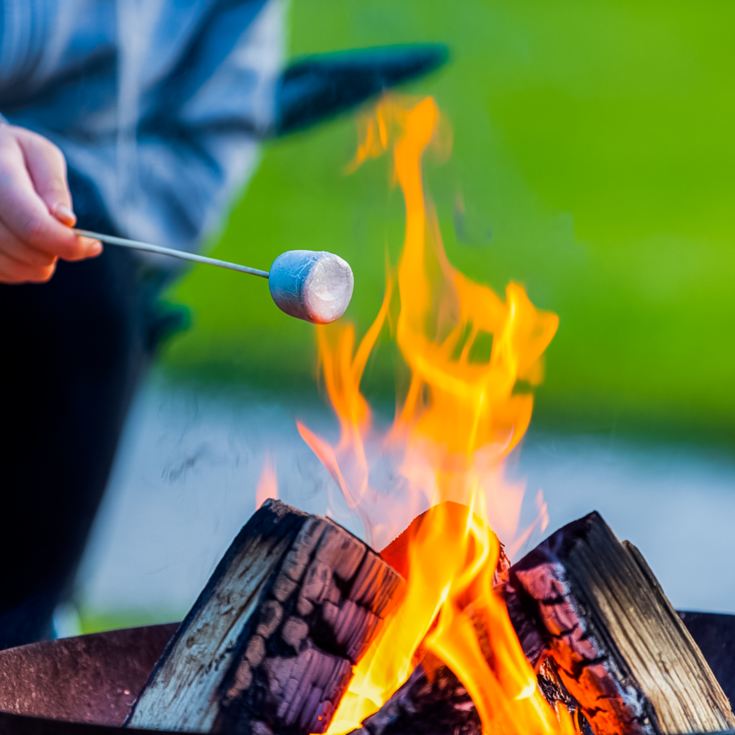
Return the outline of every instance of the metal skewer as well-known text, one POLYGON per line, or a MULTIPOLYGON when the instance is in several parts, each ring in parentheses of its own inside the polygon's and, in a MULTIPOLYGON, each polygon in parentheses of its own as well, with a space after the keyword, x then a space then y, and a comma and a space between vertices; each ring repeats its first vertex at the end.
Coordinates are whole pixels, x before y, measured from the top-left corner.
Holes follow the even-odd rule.
POLYGON ((182 260, 210 265, 268 279, 270 273, 264 270, 184 251, 164 247, 150 243, 75 228, 74 231, 77 235, 98 240, 107 244, 133 249, 176 258, 182 260))
POLYGON ((77 235, 95 239, 108 244, 213 266, 267 279, 271 296, 275 304, 287 314, 313 323, 329 323, 341 317, 349 304, 353 293, 354 277, 349 264, 339 256, 325 251, 293 250, 284 252, 275 259, 268 271, 196 254, 164 247, 150 243, 113 236, 83 229, 73 229, 77 235))

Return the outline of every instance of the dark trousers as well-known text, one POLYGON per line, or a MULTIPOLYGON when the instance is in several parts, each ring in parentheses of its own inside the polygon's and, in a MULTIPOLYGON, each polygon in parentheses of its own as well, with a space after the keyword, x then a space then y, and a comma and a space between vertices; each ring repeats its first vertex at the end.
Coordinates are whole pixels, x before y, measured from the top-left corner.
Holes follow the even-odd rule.
MULTIPOLYGON (((141 280, 139 263, 129 253, 109 246, 100 258, 79 263, 60 263, 56 274, 49 284, 12 286, 0 285, 0 420, 3 430, 0 439, 0 648, 17 645, 49 635, 52 612, 71 581, 106 484, 131 398, 150 358, 155 336, 155 319, 151 316, 156 291, 141 280)), ((79 218, 85 226, 110 227, 103 221, 79 218)), ((75 193, 75 200, 89 201, 83 191, 75 193)))
POLYGON ((130 399, 147 361, 145 317, 136 293, 136 266, 129 253, 110 250, 94 261, 61 265, 49 285, 0 286, 0 414, 4 429, 0 444, 0 647, 18 645, 48 635, 53 609, 73 575, 106 483, 130 399))

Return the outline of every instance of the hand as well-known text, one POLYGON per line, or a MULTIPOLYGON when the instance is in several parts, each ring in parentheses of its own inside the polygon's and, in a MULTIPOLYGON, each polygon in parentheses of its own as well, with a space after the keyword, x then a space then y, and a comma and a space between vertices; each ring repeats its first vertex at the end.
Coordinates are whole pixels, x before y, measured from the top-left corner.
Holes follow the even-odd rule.
POLYGON ((22 128, 0 123, 0 283, 46 282, 53 276, 58 259, 73 261, 100 255, 102 247, 98 241, 76 236, 71 228, 76 222, 66 176, 66 163, 62 152, 52 143, 38 134, 22 128))

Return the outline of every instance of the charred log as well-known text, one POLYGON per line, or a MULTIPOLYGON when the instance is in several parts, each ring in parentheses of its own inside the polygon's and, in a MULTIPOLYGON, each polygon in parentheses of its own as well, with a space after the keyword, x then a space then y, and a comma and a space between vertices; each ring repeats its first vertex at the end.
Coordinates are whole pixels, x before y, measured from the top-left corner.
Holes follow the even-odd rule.
POLYGON ((631 735, 667 735, 671 733, 715 732, 735 728, 735 721, 730 704, 704 658, 637 549, 628 543, 621 543, 597 513, 593 513, 560 529, 511 568, 505 593, 510 614, 529 660, 537 666, 546 655, 552 658, 561 683, 581 709, 595 735, 625 733, 631 735))
POLYGON ((365 544, 328 519, 310 516, 276 501, 267 501, 240 531, 158 663, 125 724, 131 727, 208 732, 234 731, 265 735, 297 735, 325 731, 350 678, 352 668, 374 636, 402 579, 365 544))
POLYGON ((557 711, 561 708, 565 709, 572 715, 577 731, 583 735, 593 735, 590 726, 580 708, 579 704, 568 691, 559 676, 557 667, 552 657, 546 657, 540 665, 537 677, 539 687, 547 702, 557 711))
MULTIPOLYGON (((482 724, 472 699, 464 686, 450 669, 429 653, 414 670, 409 678, 381 708, 378 712, 366 719, 359 730, 354 731, 351 735, 411 735, 419 732, 423 735, 482 735, 482 724)), ((576 718, 581 734, 590 732, 578 705, 568 692, 558 677, 554 663, 551 659, 545 659, 541 665, 537 677, 541 692, 552 707, 564 707, 576 718)), ((488 631, 475 607, 471 605, 465 610, 465 614, 472 622, 488 663, 492 666, 492 651, 488 631)))
MULTIPOLYGON (((417 538, 425 527, 425 523, 432 523, 438 516, 447 529, 447 536, 451 538, 461 538, 467 526, 468 516, 472 511, 467 505, 451 501, 445 501, 430 508, 414 518, 412 522, 381 551, 381 557, 396 571, 404 577, 408 577, 410 571, 409 566, 409 547, 417 538)), ((503 544, 499 541, 499 552, 495 572, 495 585, 506 582, 510 563, 503 544)))
MULTIPOLYGON (((735 722, 730 705, 702 655, 636 548, 620 543, 598 514, 594 513, 559 530, 507 572, 498 576, 511 618, 529 662, 537 669, 540 689, 551 706, 567 708, 577 720, 580 731, 602 735, 616 734, 657 735, 728 730, 735 722)), ((359 735, 402 735, 415 732, 479 735, 482 729, 471 698, 450 670, 425 658, 408 680, 380 710, 365 721, 359 735)), ((477 634, 491 663, 490 643, 477 634)), ((472 605, 465 612, 473 619, 472 605)))
POLYGON ((380 710, 365 720, 359 730, 354 731, 351 735, 408 735, 414 733, 425 735, 481 735, 481 723, 473 702, 467 691, 451 671, 427 654, 422 663, 418 665, 409 678, 380 710))

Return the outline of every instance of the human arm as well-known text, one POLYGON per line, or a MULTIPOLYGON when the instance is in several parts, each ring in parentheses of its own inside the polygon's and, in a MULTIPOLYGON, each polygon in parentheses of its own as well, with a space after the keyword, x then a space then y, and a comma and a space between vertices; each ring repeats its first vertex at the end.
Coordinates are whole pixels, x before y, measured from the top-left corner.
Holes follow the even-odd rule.
MULTIPOLYGON (((165 44, 175 20, 173 12, 161 16, 149 37, 149 53, 138 66, 144 82, 131 82, 130 88, 141 91, 136 100, 135 137, 122 130, 123 154, 127 175, 122 192, 122 202, 112 212, 119 230, 134 237, 193 251, 220 224, 228 204, 257 164, 261 138, 272 122, 276 82, 281 66, 283 38, 282 21, 283 6, 280 0, 253 0, 238 2, 218 0, 201 7, 185 20, 178 16, 179 27, 193 29, 177 39, 177 49, 165 44), (168 58, 154 50, 168 48, 168 58)), ((131 109, 123 99, 121 111, 131 109)))

